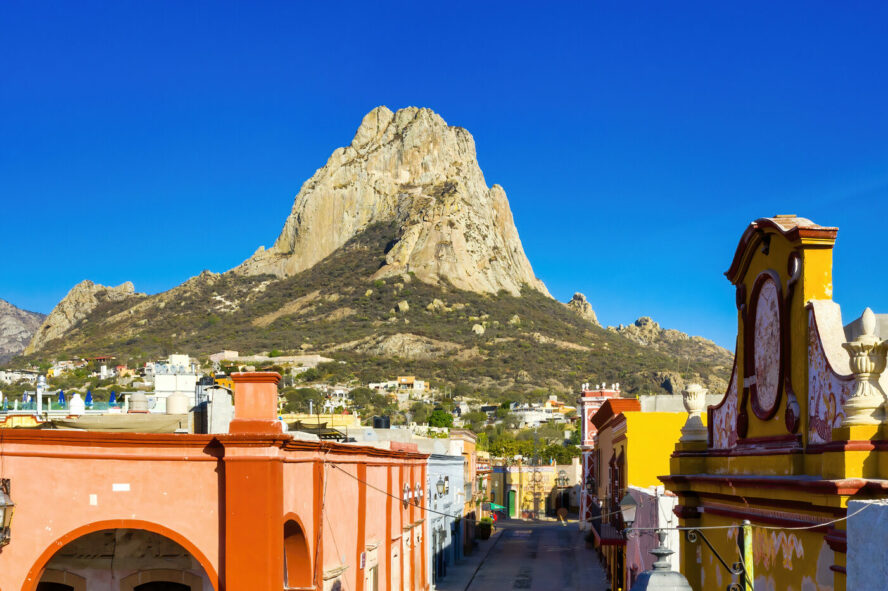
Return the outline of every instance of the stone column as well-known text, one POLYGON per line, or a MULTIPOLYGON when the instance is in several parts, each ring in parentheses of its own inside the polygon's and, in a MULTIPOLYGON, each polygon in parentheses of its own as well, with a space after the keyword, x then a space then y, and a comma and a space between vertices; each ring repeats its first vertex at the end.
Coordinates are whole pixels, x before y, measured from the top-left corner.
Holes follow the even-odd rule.
POLYGON ((708 442, 708 431, 702 420, 702 413, 705 407, 707 390, 699 384, 693 383, 687 386, 682 392, 683 400, 684 405, 688 413, 688 418, 685 425, 680 429, 682 434, 679 441, 683 443, 700 442, 708 442))
POLYGON ((844 404, 845 416, 841 427, 848 427, 864 425, 878 425, 885 419, 883 407, 886 397, 878 382, 880 374, 886 369, 886 351, 888 351, 888 341, 883 341, 874 336, 876 323, 875 316, 870 308, 866 308, 862 317, 863 333, 851 342, 842 345, 850 353, 850 365, 855 379, 853 391, 844 404))

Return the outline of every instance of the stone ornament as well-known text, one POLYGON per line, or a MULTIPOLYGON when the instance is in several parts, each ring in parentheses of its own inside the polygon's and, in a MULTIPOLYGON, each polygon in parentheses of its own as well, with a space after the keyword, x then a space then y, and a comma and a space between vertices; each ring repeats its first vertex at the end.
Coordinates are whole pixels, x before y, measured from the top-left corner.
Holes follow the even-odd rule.
POLYGON ((707 389, 703 388, 700 384, 692 383, 687 386, 682 392, 683 400, 684 405, 689 415, 685 425, 681 429, 682 434, 679 441, 684 442, 708 441, 708 432, 702 420, 702 413, 704 409, 706 401, 707 389))
POLYGON ((888 341, 883 341, 875 336, 876 319, 871 309, 867 307, 862 316, 863 333, 851 342, 847 342, 842 345, 850 354, 850 365, 854 378, 854 389, 844 405, 845 417, 842 423, 843 427, 862 425, 876 425, 881 423, 885 416, 883 407, 886 397, 878 383, 879 377, 886 367, 886 352, 888 352, 888 341))

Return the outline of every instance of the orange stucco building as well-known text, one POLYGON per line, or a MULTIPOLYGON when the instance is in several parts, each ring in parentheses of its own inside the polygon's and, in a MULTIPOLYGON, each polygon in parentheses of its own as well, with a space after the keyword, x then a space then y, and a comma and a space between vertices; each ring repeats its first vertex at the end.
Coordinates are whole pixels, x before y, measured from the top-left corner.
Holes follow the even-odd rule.
POLYGON ((426 479, 426 454, 294 439, 275 420, 278 375, 273 373, 235 374, 236 417, 227 435, 117 433, 0 428, 0 478, 7 479, 15 510, 8 545, 0 547, 0 590, 44 591, 139 591, 158 588, 192 591, 329 590, 428 589, 424 547, 427 523, 421 495, 426 479))

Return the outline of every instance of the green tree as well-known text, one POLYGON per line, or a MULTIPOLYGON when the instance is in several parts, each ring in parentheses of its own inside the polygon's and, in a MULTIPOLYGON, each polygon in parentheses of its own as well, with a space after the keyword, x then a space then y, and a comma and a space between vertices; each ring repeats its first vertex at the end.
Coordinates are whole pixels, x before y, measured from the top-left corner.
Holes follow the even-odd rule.
POLYGON ((410 407, 410 413, 411 413, 413 422, 420 424, 426 424, 431 413, 431 408, 429 405, 422 402, 415 402, 410 407))
POLYGON ((284 408, 286 412, 301 413, 308 413, 310 409, 309 400, 313 403, 312 412, 319 413, 323 402, 323 395, 319 391, 312 388, 302 387, 300 388, 286 388, 282 393, 285 399, 284 408))
POLYGON ((309 368, 299 374, 299 379, 303 382, 311 382, 319 380, 321 376, 319 371, 315 368, 309 368))
POLYGON ((487 422, 488 418, 486 413, 479 411, 475 411, 464 414, 462 417, 463 421, 467 428, 476 433, 483 429, 487 422))
POLYGON ((437 409, 433 411, 429 417, 428 424, 433 427, 451 427, 453 422, 453 418, 452 414, 442 409, 437 409))

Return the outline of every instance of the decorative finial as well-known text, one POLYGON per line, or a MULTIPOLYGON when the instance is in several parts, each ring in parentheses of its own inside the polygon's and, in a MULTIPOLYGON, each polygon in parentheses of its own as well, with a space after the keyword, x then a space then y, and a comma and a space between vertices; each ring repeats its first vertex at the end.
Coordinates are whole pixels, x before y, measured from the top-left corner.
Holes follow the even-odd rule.
POLYGON ((689 415, 687 421, 681 430, 682 434, 680 440, 682 442, 708 441, 708 432, 702 421, 702 412, 705 406, 707 390, 697 383, 691 383, 682 392, 684 405, 689 415))
POLYGON ((845 417, 842 423, 843 427, 859 425, 875 425, 881 423, 884 418, 883 406, 886 397, 879 384, 879 377, 886 367, 886 352, 888 352, 888 341, 883 341, 875 336, 876 319, 871 309, 867 308, 862 314, 861 321, 863 332, 854 341, 843 343, 843 347, 849 352, 851 369, 854 376, 854 390, 844 404, 845 417))

